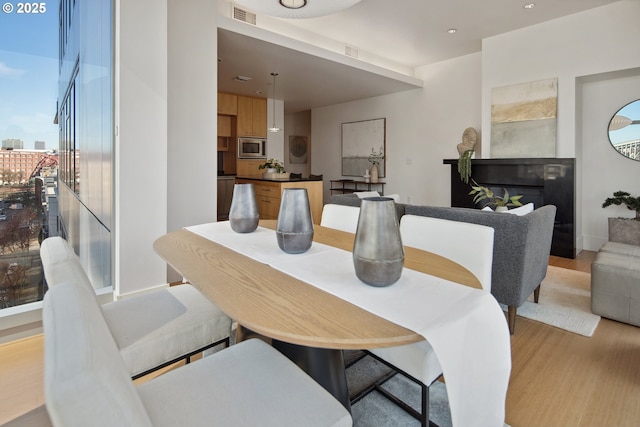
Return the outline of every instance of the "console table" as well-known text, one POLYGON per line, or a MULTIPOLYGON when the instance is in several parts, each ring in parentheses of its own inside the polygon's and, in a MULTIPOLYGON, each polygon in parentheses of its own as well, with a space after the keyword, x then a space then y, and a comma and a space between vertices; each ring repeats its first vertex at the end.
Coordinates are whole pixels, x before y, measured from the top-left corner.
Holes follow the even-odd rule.
POLYGON ((382 196, 384 193, 384 187, 385 183, 380 181, 376 183, 366 182, 364 180, 342 179, 337 180, 331 180, 331 185, 330 190, 332 195, 334 191, 341 193, 351 193, 361 191, 378 191, 382 196))

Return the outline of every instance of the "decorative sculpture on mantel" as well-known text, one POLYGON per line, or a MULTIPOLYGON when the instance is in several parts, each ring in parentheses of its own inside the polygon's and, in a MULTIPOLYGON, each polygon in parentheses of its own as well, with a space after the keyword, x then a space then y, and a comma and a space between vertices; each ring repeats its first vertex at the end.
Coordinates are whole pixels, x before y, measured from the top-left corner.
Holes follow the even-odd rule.
POLYGON ((471 158, 474 152, 477 141, 477 133, 474 128, 470 127, 463 131, 462 142, 456 146, 459 154, 458 169, 462 182, 463 181, 468 184, 471 173, 471 158))

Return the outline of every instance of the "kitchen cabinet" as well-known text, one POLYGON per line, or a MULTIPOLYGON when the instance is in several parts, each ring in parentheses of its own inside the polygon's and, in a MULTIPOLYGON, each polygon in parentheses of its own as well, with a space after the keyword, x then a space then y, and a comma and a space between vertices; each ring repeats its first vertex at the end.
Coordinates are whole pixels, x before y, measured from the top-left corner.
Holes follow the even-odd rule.
POLYGON ((232 134, 231 131, 231 117, 223 115, 218 115, 217 119, 218 126, 217 149, 219 151, 228 151, 232 134))
POLYGON ((262 98, 258 98, 239 96, 237 98, 237 136, 254 136, 267 137, 267 100, 262 98))
POLYGON ((222 93, 218 92, 218 114, 228 115, 232 115, 234 116, 238 114, 237 105, 237 95, 222 93))
POLYGON ((235 177, 231 176, 220 176, 217 180, 217 220, 220 221, 228 220, 231 203, 233 194, 233 190, 235 182, 235 177))
POLYGON ((293 181, 283 180, 279 180, 236 178, 236 183, 252 183, 254 186, 260 219, 277 219, 280 207, 282 191, 286 188, 306 188, 308 194, 312 217, 315 224, 319 224, 321 218, 323 203, 323 181, 313 181, 297 180, 293 181))
POLYGON ((218 128, 217 149, 219 151, 227 151, 229 150, 232 138, 232 117, 225 115, 217 115, 218 128))
POLYGON ((257 160, 253 160, 237 159, 236 175, 244 177, 260 177, 264 171, 257 168, 262 164, 265 163, 266 159, 257 160))
POLYGON ((218 136, 228 137, 232 137, 232 124, 231 116, 225 115, 220 115, 220 113, 217 117, 218 129, 218 136))

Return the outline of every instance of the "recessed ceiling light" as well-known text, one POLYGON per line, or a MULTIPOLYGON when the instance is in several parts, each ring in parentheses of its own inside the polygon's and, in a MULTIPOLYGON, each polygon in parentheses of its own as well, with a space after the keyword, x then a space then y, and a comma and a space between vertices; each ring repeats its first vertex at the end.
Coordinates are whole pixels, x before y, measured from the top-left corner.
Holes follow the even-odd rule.
POLYGON ((456 33, 457 31, 457 29, 453 28, 451 28, 447 30, 447 33, 452 34, 456 33))
POLYGON ((535 7, 535 3, 528 3, 523 5, 524 9, 533 9, 535 7))

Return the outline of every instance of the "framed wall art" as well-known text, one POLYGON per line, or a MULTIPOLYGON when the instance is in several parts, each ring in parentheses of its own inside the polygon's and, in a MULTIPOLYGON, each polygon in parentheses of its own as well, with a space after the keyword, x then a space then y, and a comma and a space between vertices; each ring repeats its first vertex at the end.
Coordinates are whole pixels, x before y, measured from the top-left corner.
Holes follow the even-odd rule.
POLYGON ((342 176, 363 176, 367 170, 371 168, 372 164, 369 158, 374 158, 377 163, 379 173, 379 177, 384 177, 386 169, 386 118, 344 123, 342 123, 342 176))

